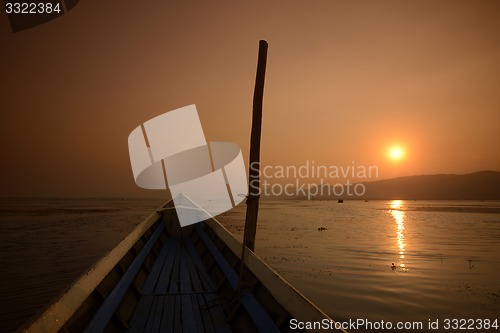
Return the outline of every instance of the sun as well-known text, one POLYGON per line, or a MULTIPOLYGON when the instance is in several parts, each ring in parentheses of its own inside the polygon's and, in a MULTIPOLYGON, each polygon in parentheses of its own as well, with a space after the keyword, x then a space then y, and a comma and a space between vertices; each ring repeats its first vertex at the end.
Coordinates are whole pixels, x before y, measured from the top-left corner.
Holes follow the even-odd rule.
POLYGON ((405 155, 405 151, 402 147, 396 146, 389 148, 389 157, 393 160, 397 161, 403 159, 405 155))

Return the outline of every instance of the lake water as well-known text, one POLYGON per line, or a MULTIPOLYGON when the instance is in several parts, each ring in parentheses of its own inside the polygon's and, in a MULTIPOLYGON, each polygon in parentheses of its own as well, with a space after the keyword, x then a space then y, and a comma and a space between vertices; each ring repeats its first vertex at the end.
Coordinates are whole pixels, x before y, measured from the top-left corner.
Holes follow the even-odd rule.
POLYGON ((161 205, 162 200, 114 199, 0 199, 0 265, 1 269, 0 280, 0 332, 10 332, 15 330, 31 317, 43 308, 56 297, 95 262, 118 244, 129 232, 155 209, 161 205))
MULTIPOLYGON (((500 202, 442 201, 396 201, 346 201, 340 204, 334 201, 279 201, 263 203, 259 212, 259 223, 256 242, 256 253, 280 273, 287 280, 337 321, 367 319, 373 322, 422 322, 425 328, 429 320, 439 319, 443 328, 443 319, 500 319, 500 202), (318 231, 321 226, 327 230, 318 231)), ((240 222, 244 217, 244 206, 217 218, 241 239, 243 226, 240 222)))
MULTIPOLYGON (((441 329, 445 319, 500 319, 500 202, 450 201, 346 201, 340 204, 335 201, 261 201, 255 252, 288 281, 337 321, 364 319, 374 322, 422 322, 425 329, 429 319, 439 319, 441 329), (318 231, 321 226, 327 230, 318 231)), ((89 267, 120 241, 143 219, 161 204, 162 200, 127 199, 0 199, 0 295, 0 332, 13 331, 58 295, 89 267)), ((246 208, 243 204, 217 218, 241 240, 246 208)))

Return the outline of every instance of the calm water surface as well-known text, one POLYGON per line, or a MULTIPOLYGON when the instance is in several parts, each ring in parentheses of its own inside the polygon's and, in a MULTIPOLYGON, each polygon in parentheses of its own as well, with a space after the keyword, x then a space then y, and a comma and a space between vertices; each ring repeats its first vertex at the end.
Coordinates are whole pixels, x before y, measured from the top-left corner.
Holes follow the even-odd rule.
POLYGON ((0 265, 1 269, 0 280, 0 332, 9 332, 14 331, 27 320, 43 308, 56 297, 95 262, 118 244, 138 224, 163 202, 159 200, 129 199, 124 200, 118 199, 0 199, 0 265))
MULTIPOLYGON (((500 202, 418 201, 346 201, 342 204, 332 201, 261 201, 255 252, 286 279, 337 321, 361 318, 376 321, 420 321, 427 323, 428 319, 463 318, 500 318, 500 202)), ((162 200, 124 199, 0 199, 0 295, 0 332, 13 331, 66 288, 91 265, 111 249, 160 204, 162 200)), ((217 218, 238 237, 242 238, 245 204, 217 218)))
MULTIPOLYGON (((346 201, 342 204, 332 201, 279 201, 263 203, 260 210, 256 244, 256 252, 290 282, 337 321, 364 319, 372 321, 423 321, 426 325, 429 319, 464 318, 487 318, 500 320, 500 213, 500 202, 416 201, 396 201, 346 201), (326 231, 318 231, 318 227, 325 227, 326 231)), ((239 221, 244 219, 244 206, 238 208, 218 218, 234 233, 241 236, 243 227, 239 221)))

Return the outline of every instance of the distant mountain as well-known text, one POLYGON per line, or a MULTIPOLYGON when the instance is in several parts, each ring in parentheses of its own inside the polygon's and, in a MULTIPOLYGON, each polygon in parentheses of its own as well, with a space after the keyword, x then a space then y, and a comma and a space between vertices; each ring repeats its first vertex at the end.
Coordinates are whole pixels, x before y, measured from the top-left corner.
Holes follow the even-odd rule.
POLYGON ((442 200, 500 200, 500 172, 494 171, 482 171, 464 175, 446 174, 411 176, 363 183, 367 192, 360 199, 399 199, 442 200))

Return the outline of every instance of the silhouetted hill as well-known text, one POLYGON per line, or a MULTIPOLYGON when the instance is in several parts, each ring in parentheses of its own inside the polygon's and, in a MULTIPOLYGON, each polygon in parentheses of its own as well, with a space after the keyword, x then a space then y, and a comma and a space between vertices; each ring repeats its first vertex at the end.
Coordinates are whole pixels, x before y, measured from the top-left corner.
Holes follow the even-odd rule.
POLYGON ((365 195, 360 198, 365 199, 394 199, 461 200, 489 200, 500 199, 500 172, 494 171, 483 171, 475 173, 462 175, 449 174, 427 175, 403 177, 364 183, 366 190, 365 195))

